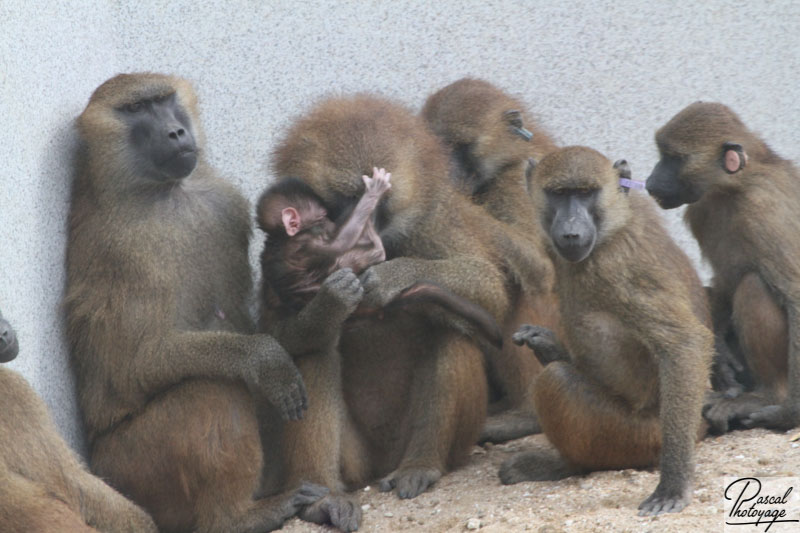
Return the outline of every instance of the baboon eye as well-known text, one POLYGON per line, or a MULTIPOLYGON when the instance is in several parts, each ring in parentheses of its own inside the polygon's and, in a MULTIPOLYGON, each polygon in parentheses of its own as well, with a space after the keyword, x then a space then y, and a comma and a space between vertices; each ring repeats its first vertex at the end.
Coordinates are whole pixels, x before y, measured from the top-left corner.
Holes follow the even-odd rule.
POLYGON ((125 110, 131 113, 135 113, 140 111, 144 108, 144 104, 140 101, 138 102, 130 103, 125 106, 125 110))

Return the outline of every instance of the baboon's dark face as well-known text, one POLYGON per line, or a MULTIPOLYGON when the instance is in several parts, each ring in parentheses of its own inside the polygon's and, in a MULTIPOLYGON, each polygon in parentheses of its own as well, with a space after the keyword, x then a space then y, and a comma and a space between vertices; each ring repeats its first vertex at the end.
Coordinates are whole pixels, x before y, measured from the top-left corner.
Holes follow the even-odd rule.
POLYGON ((646 188, 648 192, 658 203, 664 209, 676 208, 684 204, 694 203, 702 197, 704 191, 697 180, 687 179, 684 170, 684 158, 679 156, 661 153, 663 154, 646 182, 646 188))
POLYGON ((588 257, 594 248, 597 239, 599 216, 597 206, 600 190, 589 188, 582 189, 564 188, 545 190, 547 204, 544 218, 545 228, 549 228, 549 234, 557 252, 565 259, 571 262, 578 262, 588 257))
POLYGON ((18 355, 18 343, 15 332, 9 323, 3 318, 0 312, 0 363, 4 363, 12 360, 18 355))
POLYGON ((140 174, 158 181, 180 180, 191 174, 197 164, 197 150, 190 117, 178 101, 175 92, 168 95, 146 98, 125 105, 115 110, 128 127, 130 144, 135 152, 134 160, 140 174))

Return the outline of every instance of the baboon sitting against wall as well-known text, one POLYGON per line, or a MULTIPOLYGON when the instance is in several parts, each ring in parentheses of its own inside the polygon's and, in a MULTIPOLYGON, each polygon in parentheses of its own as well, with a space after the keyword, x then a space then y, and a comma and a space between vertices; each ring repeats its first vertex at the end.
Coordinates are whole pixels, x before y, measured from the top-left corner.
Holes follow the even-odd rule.
MULTIPOLYGON (((36 533, 43 532, 84 533, 94 532, 113 533, 156 533, 155 524, 146 513, 89 472, 59 435, 42 401, 22 376, 12 370, 0 367, 0 483, 0 524, 4 533, 36 533)), ((8 362, 16 357, 19 345, 13 328, 0 314, 0 362, 8 362)))
MULTIPOLYGON (((270 488, 261 486, 262 472, 277 466, 264 463, 258 412, 277 410, 284 419, 300 419, 307 402, 301 378, 289 355, 271 336, 250 334, 254 329, 246 304, 252 285, 247 249, 251 232, 249 203, 230 185, 218 177, 202 158, 203 139, 199 124, 196 97, 188 81, 174 77, 150 73, 118 75, 99 86, 77 123, 86 148, 86 160, 73 185, 67 258, 66 321, 93 470, 152 514, 161 531, 262 531, 279 527, 303 505, 312 503, 327 492, 321 487, 306 484, 285 494, 265 497, 270 488)), ((321 321, 311 302, 308 317, 321 321)))
POLYGON ((559 459, 536 452, 525 452, 510 459, 499 469, 502 483, 558 479, 580 471, 644 467, 660 463, 661 478, 654 492, 639 507, 641 515, 680 511, 690 502, 694 467, 693 454, 695 442, 701 432, 701 407, 713 350, 713 338, 705 293, 688 258, 667 235, 649 198, 620 191, 620 174, 628 174, 624 161, 613 165, 597 151, 582 147, 568 147, 545 156, 534 170, 531 187, 542 225, 550 236, 549 247, 556 269, 556 283, 565 333, 564 344, 549 330, 535 326, 523 326, 513 340, 531 346, 546 366, 534 384, 534 400, 544 433, 560 453, 559 459))
POLYGON ((753 382, 752 389, 733 399, 719 394, 706 405, 705 416, 715 431, 722 432, 737 426, 788 429, 800 424, 800 255, 800 173, 793 164, 774 153, 764 141, 746 127, 735 113, 722 104, 697 102, 682 110, 657 132, 655 138, 661 157, 647 181, 648 191, 665 210, 689 203, 684 216, 714 272, 711 294, 716 331, 735 341, 734 351, 743 355, 753 382))

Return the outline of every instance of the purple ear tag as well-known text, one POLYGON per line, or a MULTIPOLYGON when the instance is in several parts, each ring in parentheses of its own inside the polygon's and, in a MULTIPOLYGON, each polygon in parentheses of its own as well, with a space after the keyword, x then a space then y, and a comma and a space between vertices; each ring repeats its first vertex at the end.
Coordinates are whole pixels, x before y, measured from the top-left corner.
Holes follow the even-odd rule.
POLYGON ((634 189, 645 190, 645 182, 641 181, 633 180, 625 178, 619 178, 619 185, 626 188, 630 189, 634 189))

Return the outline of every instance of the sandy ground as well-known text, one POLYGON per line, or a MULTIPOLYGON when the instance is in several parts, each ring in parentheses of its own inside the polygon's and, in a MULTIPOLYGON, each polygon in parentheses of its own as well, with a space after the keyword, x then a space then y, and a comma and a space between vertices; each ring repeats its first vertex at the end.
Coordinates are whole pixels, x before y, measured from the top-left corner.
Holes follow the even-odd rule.
MULTIPOLYGON (((468 464, 443 478, 429 491, 412 500, 400 500, 392 493, 380 493, 375 485, 359 491, 364 517, 360 532, 420 531, 425 532, 452 532, 478 530, 482 532, 531 531, 540 533, 587 532, 714 532, 723 530, 723 485, 725 476, 800 476, 800 443, 790 441, 791 433, 777 433, 764 430, 739 431, 702 441, 697 448, 697 467, 693 501, 684 511, 655 517, 637 517, 637 505, 653 491, 659 479, 658 471, 631 470, 599 472, 554 482, 528 482, 510 486, 501 486, 496 472, 502 461, 516 452, 536 446, 550 446, 543 435, 531 436, 504 444, 474 448, 468 464)), ((294 518, 283 527, 286 532, 329 532, 332 528, 313 525, 294 518)), ((774 524, 769 533, 797 531, 788 525, 774 524)))

